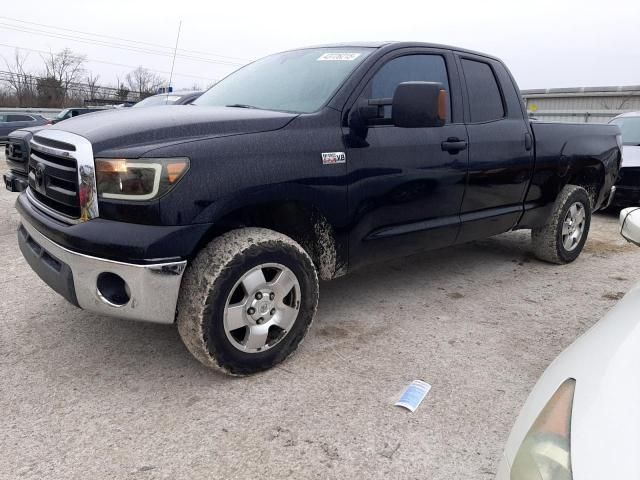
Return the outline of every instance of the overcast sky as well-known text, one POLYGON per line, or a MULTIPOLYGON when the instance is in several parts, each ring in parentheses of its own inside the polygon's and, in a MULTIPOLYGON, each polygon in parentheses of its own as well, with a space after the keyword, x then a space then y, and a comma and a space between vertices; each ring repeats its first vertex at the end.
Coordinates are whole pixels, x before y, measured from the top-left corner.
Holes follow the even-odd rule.
MULTIPOLYGON (((4 7, 10 4, 17 8, 3 8, 0 17, 0 55, 11 56, 16 45, 29 53, 32 66, 38 69, 39 51, 58 50, 67 47, 89 58, 88 69, 100 75, 100 84, 113 84, 138 64, 159 72, 169 72, 171 68, 170 48, 175 42, 179 19, 183 23, 179 45, 181 57, 176 58, 174 81, 176 88, 207 85, 229 73, 239 64, 281 50, 314 44, 363 40, 410 40, 449 44, 489 53, 504 59, 522 88, 622 85, 640 85, 640 0, 602 1, 581 0, 501 1, 348 1, 199 1, 41 0, 3 0, 4 7), (146 52, 113 47, 115 43, 146 52), (77 32, 89 32, 100 37, 77 32), (95 45, 96 40, 107 44, 95 45)), ((4 70, 4 61, 0 60, 0 70, 4 70)))

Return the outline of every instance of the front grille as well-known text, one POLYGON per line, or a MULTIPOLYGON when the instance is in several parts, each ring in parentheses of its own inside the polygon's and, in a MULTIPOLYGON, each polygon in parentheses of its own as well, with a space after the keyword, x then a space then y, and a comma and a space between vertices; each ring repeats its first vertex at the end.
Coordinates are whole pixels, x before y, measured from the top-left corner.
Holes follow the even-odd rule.
POLYGON ((44 205, 73 219, 78 219, 80 215, 80 204, 78 182, 77 163, 74 158, 63 156, 64 151, 60 151, 60 154, 53 154, 52 150, 39 148, 37 143, 32 143, 28 171, 28 180, 33 196, 44 205))
POLYGON ((57 149, 57 150, 76 152, 76 147, 72 144, 53 139, 48 138, 40 135, 35 135, 34 140, 38 142, 39 144, 57 149))

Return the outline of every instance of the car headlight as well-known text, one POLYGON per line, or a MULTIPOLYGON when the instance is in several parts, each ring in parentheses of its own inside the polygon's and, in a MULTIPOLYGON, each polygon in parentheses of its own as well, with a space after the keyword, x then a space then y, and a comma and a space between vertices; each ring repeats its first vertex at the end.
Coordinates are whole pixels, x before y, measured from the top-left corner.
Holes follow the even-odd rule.
POLYGON ((99 198, 140 201, 152 200, 165 194, 182 178, 189 168, 189 158, 151 158, 129 159, 96 159, 96 177, 97 189, 99 198))
POLYGON ((515 457, 511 470, 510 480, 572 480, 570 440, 571 434, 571 420, 575 383, 575 379, 567 379, 556 391, 539 415, 525 437, 515 457))

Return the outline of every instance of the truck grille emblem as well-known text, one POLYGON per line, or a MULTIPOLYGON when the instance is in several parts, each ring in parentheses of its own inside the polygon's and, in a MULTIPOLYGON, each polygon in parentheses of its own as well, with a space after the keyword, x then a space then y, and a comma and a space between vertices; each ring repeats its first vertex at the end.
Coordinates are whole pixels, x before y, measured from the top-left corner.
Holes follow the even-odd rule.
POLYGON ((36 184, 38 187, 42 187, 44 179, 44 167, 42 164, 38 163, 35 168, 34 171, 34 175, 36 184))

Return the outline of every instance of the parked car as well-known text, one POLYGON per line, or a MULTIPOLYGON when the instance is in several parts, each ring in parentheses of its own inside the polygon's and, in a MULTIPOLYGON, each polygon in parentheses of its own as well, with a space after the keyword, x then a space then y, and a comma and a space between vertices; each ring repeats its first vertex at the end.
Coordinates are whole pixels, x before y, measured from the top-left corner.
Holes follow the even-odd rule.
POLYGON ((89 113, 92 113, 105 110, 105 107, 76 107, 72 108, 67 108, 58 113, 55 118, 52 119, 52 123, 57 123, 64 120, 89 113))
MULTIPOLYGON (((640 283, 638 283, 606 316, 556 358, 543 374, 529 396, 509 436, 495 480, 587 480, 640 478, 640 434, 640 383, 637 379, 637 367, 640 363, 640 324, 637 319, 640 308, 640 283)), ((623 236, 640 246, 640 208, 630 208, 621 211, 620 220, 623 236)))
POLYGON ((17 129, 45 125, 50 124, 52 121, 46 118, 41 115, 32 113, 13 113, 9 112, 1 113, 0 111, 0 143, 5 143, 7 140, 10 133, 17 129))
POLYGON ((611 120, 610 123, 619 126, 621 130, 623 145, 623 159, 618 179, 615 185, 616 189, 615 194, 611 205, 623 207, 640 205, 640 112, 630 112, 618 116, 611 120))
POLYGON ((105 112, 90 119, 78 117, 36 133, 30 143, 29 186, 16 202, 21 218, 19 245, 29 264, 52 288, 74 304, 94 313, 177 325, 180 334, 191 353, 205 365, 238 375, 267 369, 290 356, 305 335, 317 310, 318 278, 328 280, 369 263, 482 238, 515 229, 532 229, 533 249, 540 259, 563 264, 577 259, 587 238, 592 210, 606 205, 620 165, 619 127, 611 125, 530 123, 518 88, 504 64, 494 57, 461 49, 420 43, 386 43, 317 47, 278 53, 243 67, 209 89, 188 108, 173 106, 105 112))
POLYGON ((182 92, 175 92, 158 94, 148 97, 133 105, 134 108, 144 107, 170 105, 185 105, 190 104, 202 94, 202 91, 186 91, 182 92))

